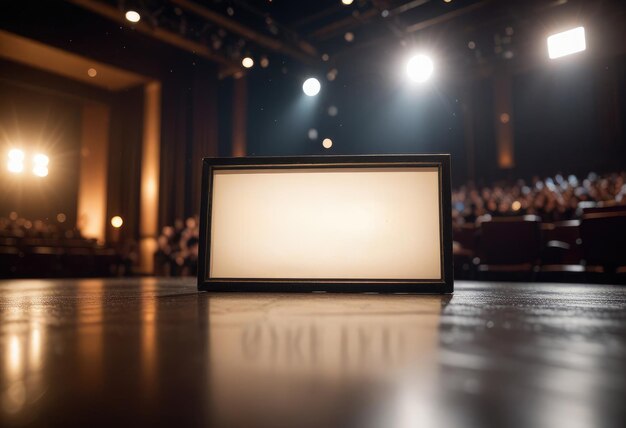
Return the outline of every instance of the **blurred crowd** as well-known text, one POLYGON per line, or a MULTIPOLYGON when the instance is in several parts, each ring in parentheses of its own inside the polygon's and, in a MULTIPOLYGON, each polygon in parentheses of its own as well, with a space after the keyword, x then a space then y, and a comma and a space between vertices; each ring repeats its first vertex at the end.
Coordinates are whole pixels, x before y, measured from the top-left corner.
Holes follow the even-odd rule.
POLYGON ((168 276, 193 275, 197 274, 198 247, 199 241, 199 225, 198 216, 186 218, 186 221, 176 220, 173 226, 166 226, 162 229, 162 233, 158 238, 158 248, 155 254, 155 274, 168 276))
POLYGON ((11 212, 8 217, 0 217, 0 236, 12 238, 32 238, 55 239, 83 239, 79 229, 67 223, 65 214, 59 213, 56 218, 56 221, 43 220, 39 219, 35 220, 30 220, 19 216, 17 212, 11 212))
POLYGON ((31 219, 23 217, 16 212, 12 212, 6 217, 0 217, 0 268, 0 279, 9 275, 23 275, 20 277, 45 277, 63 275, 69 276, 78 275, 86 276, 133 275, 134 267, 138 262, 138 244, 132 239, 106 245, 94 238, 83 237, 80 229, 73 222, 69 221, 64 213, 58 213, 55 218, 31 219), (86 264, 79 269, 74 266, 68 266, 76 256, 83 256, 84 260, 90 259, 93 264, 86 264), (45 257, 49 258, 50 263, 35 263, 36 268, 28 264, 31 257, 45 257), (18 255, 18 259, 11 259, 12 255, 18 255))
POLYGON ((531 214, 538 215, 545 223, 579 218, 582 214, 582 209, 595 206, 626 205, 626 172, 599 175, 592 172, 582 179, 573 175, 559 175, 542 179, 535 177, 528 182, 521 180, 513 182, 501 182, 488 186, 476 186, 472 182, 452 191, 452 216, 454 225, 479 222, 488 216, 515 216, 531 214))

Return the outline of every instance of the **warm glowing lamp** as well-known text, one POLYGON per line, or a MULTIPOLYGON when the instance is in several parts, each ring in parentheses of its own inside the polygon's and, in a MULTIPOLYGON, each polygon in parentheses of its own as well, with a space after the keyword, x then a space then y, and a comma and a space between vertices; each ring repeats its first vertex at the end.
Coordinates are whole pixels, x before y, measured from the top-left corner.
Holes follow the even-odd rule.
POLYGON ((119 216, 115 216, 111 218, 111 224, 114 228, 118 229, 122 227, 123 223, 123 221, 122 217, 119 216))
POLYGON ((38 153, 33 156, 33 171, 32 169, 33 174, 39 177, 45 177, 48 175, 49 171, 48 172, 49 157, 44 154, 38 153))
POLYGON ((33 167, 33 174, 39 177, 43 177, 41 178, 48 176, 48 174, 49 172, 47 167, 37 165, 33 167))
POLYGON ((141 17, 139 13, 137 11, 133 10, 130 10, 125 13, 125 17, 129 22, 136 23, 140 21, 141 17))
POLYGON ((14 173, 19 173, 23 171, 24 167, 24 161, 25 155, 23 151, 18 149, 11 149, 8 153, 8 157, 7 168, 9 172, 14 173))

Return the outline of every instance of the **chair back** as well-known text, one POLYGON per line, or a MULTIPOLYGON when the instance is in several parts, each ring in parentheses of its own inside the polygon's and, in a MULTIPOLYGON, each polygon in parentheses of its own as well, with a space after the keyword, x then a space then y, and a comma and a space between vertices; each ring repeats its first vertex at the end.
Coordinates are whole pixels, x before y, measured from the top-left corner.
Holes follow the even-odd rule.
POLYGON ((472 252, 476 250, 477 232, 477 227, 473 224, 464 224, 464 225, 453 228, 453 240, 459 243, 463 249, 471 250, 472 252))
POLYGON ((580 234, 580 220, 568 220, 554 223, 544 224, 542 228, 543 232, 544 250, 549 249, 554 246, 554 243, 562 243, 566 245, 566 249, 558 252, 557 260, 547 260, 548 263, 571 264, 579 264, 583 258, 582 244, 580 234))
POLYGON ((607 212, 597 212, 584 215, 581 224, 581 236, 584 255, 587 265, 599 265, 603 266, 609 270, 613 270, 620 266, 626 266, 626 211, 612 211, 607 212))
POLYGON ((535 264, 539 260, 541 249, 541 222, 539 217, 530 215, 518 217, 495 217, 490 220, 481 223, 481 232, 479 248, 481 264, 535 264))

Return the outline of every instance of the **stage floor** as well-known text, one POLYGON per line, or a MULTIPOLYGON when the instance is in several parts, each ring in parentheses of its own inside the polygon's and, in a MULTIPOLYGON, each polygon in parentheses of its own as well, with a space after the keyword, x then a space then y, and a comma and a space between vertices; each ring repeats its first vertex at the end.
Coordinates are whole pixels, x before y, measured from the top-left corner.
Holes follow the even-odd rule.
POLYGON ((593 427, 626 427, 626 287, 598 285, 522 284, 457 282, 454 296, 364 295, 212 294, 196 293, 194 279, 111 279, 103 280, 0 280, 0 426, 105 426, 330 427, 593 427))

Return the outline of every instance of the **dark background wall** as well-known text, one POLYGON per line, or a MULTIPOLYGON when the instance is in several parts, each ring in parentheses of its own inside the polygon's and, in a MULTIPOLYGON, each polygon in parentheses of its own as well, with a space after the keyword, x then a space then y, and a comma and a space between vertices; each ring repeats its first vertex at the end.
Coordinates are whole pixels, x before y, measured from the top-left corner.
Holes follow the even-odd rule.
POLYGON ((465 116, 470 115, 471 134, 474 141, 473 167, 476 179, 487 181, 558 173, 586 173, 591 170, 606 171, 626 168, 625 113, 624 56, 587 60, 581 57, 565 64, 553 63, 513 72, 511 78, 515 160, 515 168, 503 170, 498 167, 494 125, 495 120, 493 79, 489 76, 464 80, 443 75, 424 87, 411 87, 397 72, 397 62, 391 55, 374 63, 347 59, 338 65, 339 74, 335 82, 326 81, 324 70, 308 74, 295 65, 283 67, 283 72, 257 70, 248 77, 248 147, 251 155, 391 153, 451 153, 453 157, 453 182, 458 185, 470 177, 465 116), (307 75, 317 76, 324 88, 318 97, 310 98, 302 94, 301 85, 307 75), (331 150, 322 149, 321 142, 327 136, 335 142, 331 150), (326 111, 331 104, 338 108, 338 116, 330 117, 326 111), (320 136, 311 141, 307 135, 309 128, 315 128, 320 136))
POLYGON ((514 81, 514 102, 517 169, 521 174, 550 174, 558 170, 566 172, 583 173, 592 170, 606 170, 626 168, 626 144, 623 124, 626 119, 623 108, 625 97, 624 87, 619 87, 615 75, 624 76, 624 58, 605 60, 600 66, 582 63, 524 73, 517 76, 514 81))

